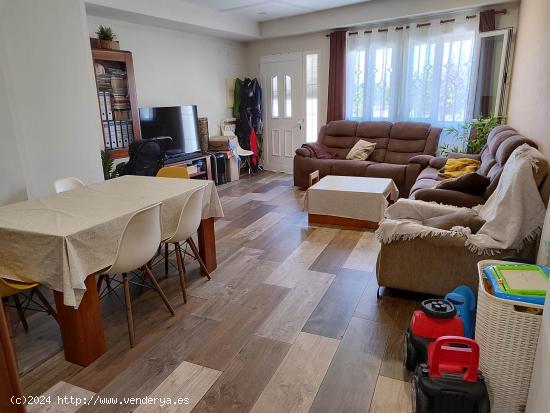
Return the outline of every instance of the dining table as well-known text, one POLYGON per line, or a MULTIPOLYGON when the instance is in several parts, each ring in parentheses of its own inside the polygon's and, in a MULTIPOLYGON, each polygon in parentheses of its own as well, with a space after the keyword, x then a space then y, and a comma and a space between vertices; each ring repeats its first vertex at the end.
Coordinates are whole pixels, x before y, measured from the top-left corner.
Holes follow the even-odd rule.
MULTIPOLYGON (((223 211, 215 185, 212 181, 138 176, 124 176, 84 186, 61 193, 54 194, 0 207, 0 276, 9 279, 39 283, 53 290, 54 297, 65 357, 68 361, 84 366, 89 365, 106 351, 106 344, 98 290, 96 284, 95 275, 100 274, 114 263, 119 243, 126 225, 135 213, 154 204, 161 203, 161 229, 162 239, 168 239, 175 233, 183 207, 193 192, 199 189, 204 189, 201 224, 198 230, 198 241, 200 254, 209 272, 216 269, 216 251, 214 227, 215 218, 223 217, 223 211)), ((7 362, 10 354, 9 349, 1 353, 7 355, 7 362)))

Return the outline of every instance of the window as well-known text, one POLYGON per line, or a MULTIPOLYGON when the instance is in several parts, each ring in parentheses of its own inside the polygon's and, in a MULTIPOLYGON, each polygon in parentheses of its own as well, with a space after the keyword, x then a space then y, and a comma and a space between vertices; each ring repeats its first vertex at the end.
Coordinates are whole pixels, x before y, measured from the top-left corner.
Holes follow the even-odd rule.
POLYGON ((306 142, 314 142, 317 140, 318 126, 318 108, 319 104, 318 99, 319 92, 318 67, 319 53, 312 53, 310 54, 306 54, 306 77, 305 75, 306 83, 306 142))
POLYGON ((474 72, 477 68, 476 54, 477 18, 456 17, 454 23, 442 23, 438 20, 425 24, 411 24, 409 28, 391 28, 349 34, 347 43, 346 110, 346 118, 354 120, 385 120, 389 121, 406 120, 426 121, 438 126, 453 126, 472 117, 473 111, 475 80, 474 72))
POLYGON ((278 76, 273 76, 271 79, 271 114, 272 118, 278 118, 279 116, 279 99, 278 80, 278 76))
POLYGON ((287 118, 291 118, 292 116, 292 93, 291 82, 291 78, 289 75, 285 75, 285 117, 287 118))

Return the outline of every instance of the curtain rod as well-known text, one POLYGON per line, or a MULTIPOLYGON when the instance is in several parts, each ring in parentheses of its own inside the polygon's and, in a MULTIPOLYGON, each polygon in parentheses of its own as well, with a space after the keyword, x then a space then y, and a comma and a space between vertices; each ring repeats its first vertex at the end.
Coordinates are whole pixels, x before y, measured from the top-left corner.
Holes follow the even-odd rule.
MULTIPOLYGON (((455 17, 450 19, 445 19, 440 21, 440 24, 443 24, 455 22, 455 17)), ((410 25, 402 26, 395 27, 396 32, 397 31, 410 28, 410 25)), ((415 26, 417 27, 426 27, 432 24, 428 22, 426 23, 420 23, 415 26)), ((495 14, 507 14, 507 9, 500 10, 496 11, 495 10, 495 14)), ((475 13, 474 15, 470 15, 466 16, 466 19, 471 19, 477 17, 475 13)), ((388 32, 388 27, 383 29, 378 29, 377 32, 388 32)), ((349 32, 348 35, 356 35, 360 32, 356 31, 354 32, 349 32)), ((366 30, 362 33, 368 34, 372 33, 372 30, 366 30)), ((330 37, 330 34, 327 34, 326 37, 330 37)))

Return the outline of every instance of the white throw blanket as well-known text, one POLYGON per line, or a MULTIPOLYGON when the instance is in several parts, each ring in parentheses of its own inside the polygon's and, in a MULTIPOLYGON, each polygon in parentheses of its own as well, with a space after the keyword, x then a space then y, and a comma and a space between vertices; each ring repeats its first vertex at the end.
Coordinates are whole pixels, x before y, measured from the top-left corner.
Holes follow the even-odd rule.
POLYGON ((467 248, 478 254, 494 255, 505 249, 520 250, 526 242, 534 238, 540 231, 543 224, 546 210, 538 190, 533 174, 533 168, 537 168, 536 164, 542 155, 536 149, 524 144, 516 149, 511 155, 503 169, 499 184, 485 204, 472 208, 486 222, 476 234, 472 234, 469 228, 455 227, 448 231, 422 225, 423 220, 457 211, 462 208, 434 203, 405 199, 401 199, 386 210, 385 219, 381 221, 376 236, 381 243, 388 243, 398 240, 406 240, 429 236, 444 236, 463 237, 467 248))

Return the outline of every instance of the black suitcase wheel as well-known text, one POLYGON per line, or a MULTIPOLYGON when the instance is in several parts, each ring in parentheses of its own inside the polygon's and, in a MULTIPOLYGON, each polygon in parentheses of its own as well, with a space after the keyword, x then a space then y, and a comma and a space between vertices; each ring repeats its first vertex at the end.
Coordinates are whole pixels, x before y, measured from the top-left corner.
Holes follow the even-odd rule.
POLYGON ((411 342, 407 334, 405 335, 404 350, 404 356, 406 369, 410 371, 414 371, 418 363, 418 353, 416 349, 411 342))

